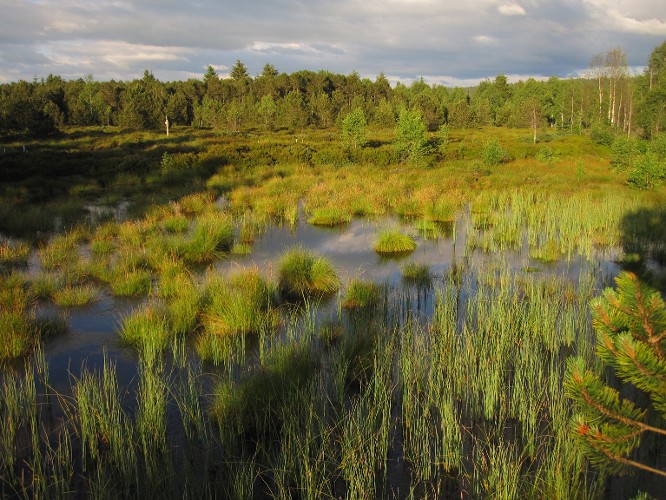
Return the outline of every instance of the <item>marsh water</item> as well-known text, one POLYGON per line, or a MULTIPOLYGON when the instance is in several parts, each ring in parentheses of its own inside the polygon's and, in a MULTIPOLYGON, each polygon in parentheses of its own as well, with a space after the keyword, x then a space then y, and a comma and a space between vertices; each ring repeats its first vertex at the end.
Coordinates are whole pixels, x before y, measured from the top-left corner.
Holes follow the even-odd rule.
MULTIPOLYGON (((526 243, 520 251, 507 251, 498 254, 466 250, 467 214, 462 213, 454 223, 441 224, 436 237, 421 238, 411 223, 394 218, 354 219, 348 224, 336 227, 322 227, 309 224, 301 216, 295 226, 271 223, 260 233, 249 255, 227 255, 208 267, 200 269, 201 273, 212 270, 228 276, 242 269, 254 268, 270 280, 276 281, 279 260, 287 250, 297 247, 304 248, 329 259, 340 276, 342 287, 339 293, 318 304, 318 317, 323 318, 337 314, 348 283, 353 279, 370 280, 386 286, 390 296, 401 296, 403 305, 427 319, 433 312, 435 291, 439 288, 445 275, 455 266, 465 262, 467 270, 492 269, 527 275, 538 273, 544 276, 557 276, 576 281, 582 272, 594 273, 598 286, 609 285, 620 268, 613 260, 621 253, 621 249, 605 249, 590 259, 577 255, 549 263, 544 263, 530 257, 526 243), (419 246, 414 252, 391 257, 380 255, 372 249, 379 230, 392 227, 415 235, 419 246), (429 286, 416 286, 404 280, 400 267, 409 262, 428 266, 432 279, 429 286)), ((148 299, 116 297, 103 290, 97 301, 87 306, 63 308, 44 302, 39 305, 37 314, 46 316, 59 310, 66 313, 71 330, 65 335, 47 340, 44 346, 51 370, 51 379, 57 388, 65 389, 69 385, 71 373, 77 373, 84 362, 89 367, 98 365, 105 354, 116 361, 121 384, 135 375, 138 355, 133 347, 120 345, 118 331, 122 318, 148 299)), ((127 204, 116 207, 95 208, 91 211, 93 219, 114 213, 114 220, 125 220, 127 212, 127 204)), ((39 272, 39 260, 33 255, 28 270, 31 275, 39 272)))
MULTIPOLYGON (((350 223, 332 228, 312 226, 301 216, 295 225, 270 223, 258 234, 248 255, 225 255, 209 266, 197 270, 201 277, 210 272, 231 275, 242 269, 254 268, 274 283, 277 279, 278 262, 286 251, 295 247, 307 249, 330 260, 341 279, 342 287, 338 293, 314 305, 306 314, 311 314, 314 321, 323 323, 329 320, 346 322, 348 313, 341 306, 348 284, 354 279, 369 280, 384 285, 392 321, 403 323, 415 319, 427 323, 433 315, 438 295, 446 285, 447 279, 457 268, 469 275, 486 272, 516 276, 564 279, 576 286, 582 276, 590 277, 597 292, 611 283, 620 268, 615 262, 622 253, 620 248, 596 249, 593 255, 570 255, 553 262, 542 262, 531 257, 526 239, 519 249, 493 253, 472 249, 467 244, 470 214, 462 211, 454 222, 440 225, 436 234, 420 235, 412 222, 394 218, 353 219, 350 223), (414 235, 418 244, 415 252, 390 258, 377 254, 372 248, 378 234, 385 227, 393 227, 414 235), (430 283, 416 285, 403 278, 402 265, 414 263, 428 266, 431 277, 430 283)), ((65 312, 69 325, 68 333, 45 340, 43 348, 49 370, 49 383, 57 393, 70 395, 73 382, 79 378, 83 368, 99 370, 107 359, 115 364, 118 385, 126 395, 124 403, 129 409, 136 404, 135 394, 141 357, 136 349, 120 343, 119 330, 123 318, 150 299, 144 298, 119 298, 103 290, 96 302, 82 307, 60 308, 47 301, 38 303, 36 314, 45 316, 65 312)), ((394 460, 388 471, 393 491, 402 491, 401 498, 409 489, 410 473, 404 468, 400 450, 391 448, 390 455, 394 460)), ((189 340, 185 346, 189 362, 199 364, 203 375, 200 381, 206 393, 212 391, 216 377, 223 374, 225 367, 200 362, 189 340)), ((244 358, 234 367, 235 379, 239 379, 246 368, 258 363, 260 345, 255 339, 248 339, 244 358)), ((29 261, 28 274, 39 274, 39 260, 35 256, 29 261)), ((628 483, 616 481, 612 489, 621 496, 628 483)), ((169 421, 177 421, 179 416, 174 404, 170 406, 169 421)), ((120 220, 126 216, 126 207, 122 207, 113 215, 120 220)))

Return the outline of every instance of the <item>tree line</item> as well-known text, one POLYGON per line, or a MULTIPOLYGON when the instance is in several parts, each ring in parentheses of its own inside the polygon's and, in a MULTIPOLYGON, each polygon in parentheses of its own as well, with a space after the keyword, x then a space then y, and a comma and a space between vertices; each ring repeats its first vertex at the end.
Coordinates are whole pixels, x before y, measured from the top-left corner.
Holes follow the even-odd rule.
POLYGON ((553 77, 546 81, 527 80, 511 84, 503 74, 469 88, 429 85, 421 79, 409 85, 398 83, 392 87, 383 73, 373 81, 354 72, 348 75, 303 70, 289 74, 279 72, 268 63, 260 74, 252 78, 242 61, 237 61, 227 78, 220 78, 211 65, 200 79, 162 83, 147 69, 142 78, 129 81, 95 81, 92 75, 71 81, 52 75, 40 80, 16 82, 0 85, 0 135, 38 135, 51 133, 64 126, 112 125, 148 129, 163 127, 166 115, 171 123, 233 132, 254 128, 269 130, 341 126, 349 113, 360 109, 368 125, 393 128, 402 109, 419 112, 428 130, 433 131, 443 126, 458 128, 486 126, 529 127, 535 131, 545 126, 578 131, 594 127, 648 138, 666 128, 666 41, 653 50, 643 74, 630 75, 625 54, 618 48, 594 57, 585 77, 566 79, 553 77))

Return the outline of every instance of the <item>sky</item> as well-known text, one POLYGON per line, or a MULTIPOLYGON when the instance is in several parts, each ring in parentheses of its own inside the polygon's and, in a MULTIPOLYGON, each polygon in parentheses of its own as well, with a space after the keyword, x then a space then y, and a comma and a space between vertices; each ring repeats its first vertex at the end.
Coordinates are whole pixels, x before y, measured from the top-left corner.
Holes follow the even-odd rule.
POLYGON ((391 81, 407 83, 420 78, 433 85, 468 86, 503 73, 512 81, 529 78, 568 77, 583 76, 593 56, 620 47, 625 53, 632 71, 641 72, 652 50, 666 40, 666 1, 662 0, 196 0, 0 0, 0 82, 43 78, 52 73, 72 80, 92 73, 95 80, 130 80, 142 76, 146 68, 162 81, 201 79, 208 65, 214 66, 220 76, 226 77, 237 59, 245 64, 251 76, 260 74, 265 64, 270 63, 280 72, 307 70, 349 74, 354 71, 372 80, 382 71, 391 81))

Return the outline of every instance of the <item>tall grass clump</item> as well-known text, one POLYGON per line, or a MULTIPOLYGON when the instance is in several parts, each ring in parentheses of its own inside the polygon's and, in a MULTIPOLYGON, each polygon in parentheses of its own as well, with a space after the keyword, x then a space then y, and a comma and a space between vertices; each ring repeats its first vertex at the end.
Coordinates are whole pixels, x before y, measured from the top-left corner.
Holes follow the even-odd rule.
POLYGON ((209 335, 226 336, 257 333, 264 328, 273 328, 276 323, 276 313, 274 309, 277 302, 277 295, 275 287, 259 274, 257 269, 242 271, 226 280, 218 278, 211 278, 206 291, 207 306, 203 316, 204 332, 209 335))
POLYGON ((367 281, 358 279, 354 279, 349 283, 342 306, 344 309, 368 309, 376 307, 380 304, 382 297, 382 287, 372 281, 367 281))
POLYGON ((319 208, 314 210, 311 216, 308 220, 308 223, 317 226, 323 226, 330 227, 342 225, 349 223, 351 220, 351 216, 349 212, 339 207, 325 207, 323 208, 319 208))
POLYGON ((52 294, 53 303, 62 307, 71 307, 87 305, 96 301, 99 296, 99 292, 97 288, 90 284, 69 284, 61 288, 54 290, 52 294))
POLYGON ((27 264, 31 249, 30 245, 24 242, 16 241, 5 241, 0 243, 0 265, 23 265, 27 264))
POLYGON ((47 269, 62 268, 74 263, 78 258, 78 239, 76 235, 71 234, 53 237, 46 245, 41 247, 38 252, 42 268, 47 269))
POLYGON ((414 262, 409 262, 401 267, 402 277, 405 282, 415 284, 419 286, 428 286, 432 281, 432 275, 429 266, 426 264, 421 264, 414 262))
POLYGON ((306 297, 316 295, 324 295, 333 293, 339 289, 341 284, 337 273, 330 262, 326 259, 301 248, 294 248, 285 253, 281 259, 278 268, 278 286, 280 294, 286 299, 301 300, 306 297))
POLYGON ((27 288, 25 279, 21 274, 14 273, 3 277, 0 281, 0 362, 18 358, 30 352, 37 343, 39 338, 39 331, 34 324, 34 314, 32 308, 34 297, 27 288))
POLYGON ((230 217, 221 213, 209 213, 197 217, 190 235, 177 247, 177 252, 187 263, 199 264, 209 262, 214 260, 224 253, 229 252, 233 245, 234 233, 233 224, 230 217))
POLYGON ((143 351, 162 350, 170 346, 174 337, 174 333, 168 321, 167 315, 163 309, 154 304, 149 304, 134 310, 121 321, 119 335, 123 342, 134 346, 143 351))
POLYGON ((149 270, 137 268, 126 270, 120 269, 112 274, 109 284, 114 295, 121 296, 137 296, 146 295, 150 292, 152 285, 152 274, 149 270))
POLYGON ((415 240, 411 236, 407 235, 396 229, 389 228, 381 231, 378 236, 373 248, 378 254, 404 254, 409 253, 416 249, 417 245, 415 240))

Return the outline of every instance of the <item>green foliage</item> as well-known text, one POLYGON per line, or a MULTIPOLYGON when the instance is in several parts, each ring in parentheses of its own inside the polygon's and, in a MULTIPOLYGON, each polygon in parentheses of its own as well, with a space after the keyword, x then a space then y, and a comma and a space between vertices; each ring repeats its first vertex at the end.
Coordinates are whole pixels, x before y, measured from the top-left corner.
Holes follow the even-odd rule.
POLYGON ((427 286, 431 284, 433 278, 429 266, 426 264, 421 264, 414 262, 409 262, 401 267, 402 276, 404 281, 408 283, 412 283, 418 286, 427 286))
POLYGON ((362 108, 354 108, 344 119, 342 125, 343 138, 347 146, 351 149, 357 149, 357 147, 361 147, 366 143, 367 137, 367 124, 362 108))
POLYGON ((208 285, 206 294, 208 304, 205 310, 203 320, 205 334, 219 336, 233 336, 241 334, 257 334, 263 329, 270 331, 275 328, 276 318, 274 310, 277 300, 277 293, 275 287, 259 274, 258 270, 247 270, 238 273, 227 280, 213 279, 208 285))
POLYGON ((317 256, 310 252, 301 248, 294 248, 283 255, 278 265, 278 288, 283 297, 294 300, 301 300, 313 295, 331 294, 340 288, 340 280, 331 263, 323 257, 317 256))
POLYGON ((613 168, 618 171, 623 171, 627 170, 632 166, 639 151, 639 147, 638 140, 632 137, 628 137, 623 135, 615 138, 613 141, 611 148, 611 158, 610 163, 613 168))
POLYGON ((654 189, 666 176, 666 161, 661 161, 651 152, 641 156, 635 160, 634 165, 627 178, 627 183, 641 190, 647 190, 654 189))
POLYGON ((508 154, 506 150, 502 148, 499 142, 495 137, 485 143, 481 153, 484 164, 488 166, 495 166, 505 162, 508 158, 508 154))
POLYGON ((426 127, 421 114, 418 110, 411 110, 403 109, 399 114, 396 131, 396 147, 398 152, 404 160, 418 166, 422 164, 425 159, 430 152, 430 148, 426 136, 426 127))
POLYGON ((415 241, 411 236, 407 235, 396 229, 389 228, 381 231, 373 247, 375 251, 380 254, 403 254, 411 252, 416 249, 417 245, 415 241))
POLYGON ((558 158, 558 154, 549 146, 543 146, 539 148, 536 156, 538 160, 549 165, 553 162, 558 158))
POLYGON ((611 146, 614 140, 615 136, 613 129, 610 127, 597 125, 593 127, 590 131, 590 136, 593 141, 598 145, 611 146))
POLYGON ((376 307, 380 303, 382 296, 382 290, 381 286, 371 281, 367 281, 355 279, 349 283, 342 306, 347 309, 367 309, 376 307))
MULTIPOLYGON (((616 278, 617 291, 608 287, 602 295, 591 302, 592 321, 597 334, 597 354, 602 363, 611 368, 622 382, 632 384, 649 395, 651 410, 666 418, 666 306, 659 292, 641 283, 635 275, 624 272, 616 278)), ((568 364, 565 382, 567 395, 575 401, 578 413, 573 419, 574 435, 586 455, 596 462, 617 469, 627 465, 640 468, 666 477, 666 471, 651 468, 631 458, 630 453, 637 448, 643 435, 650 433, 666 435, 666 427, 652 425, 646 408, 641 408, 628 398, 621 398, 618 390, 604 382, 600 376, 587 368, 582 358, 574 358, 568 364)))

